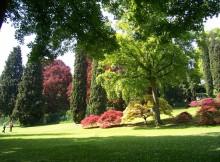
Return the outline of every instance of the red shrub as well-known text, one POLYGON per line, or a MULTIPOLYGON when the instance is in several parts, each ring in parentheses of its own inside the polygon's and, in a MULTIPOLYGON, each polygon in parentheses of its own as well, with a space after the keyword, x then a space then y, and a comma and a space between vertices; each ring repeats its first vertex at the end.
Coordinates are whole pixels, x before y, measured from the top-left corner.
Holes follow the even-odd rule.
POLYGON ((187 122, 191 120, 192 120, 192 115, 190 113, 186 112, 183 112, 179 114, 174 118, 174 122, 178 123, 182 123, 187 122))
POLYGON ((201 107, 201 109, 197 112, 196 116, 198 119, 198 121, 197 121, 199 125, 213 125, 220 124, 220 105, 218 104, 212 104, 208 105, 205 105, 201 107))
POLYGON ((190 107, 198 107, 202 105, 202 103, 197 101, 193 101, 189 104, 187 105, 190 107))
POLYGON ((84 129, 85 128, 91 128, 97 126, 98 126, 98 121, 100 117, 99 116, 91 115, 88 117, 84 118, 81 122, 81 123, 84 129))
POLYGON ((218 93, 216 97, 217 98, 217 102, 220 103, 220 93, 218 93))
POLYGON ((116 125, 120 123, 121 122, 121 118, 123 115, 124 114, 120 111, 113 110, 109 110, 105 112, 101 115, 101 116, 98 121, 100 125, 101 128, 108 128, 114 125, 116 125))
POLYGON ((213 98, 206 98, 202 101, 202 105, 208 105, 216 103, 215 102, 213 98))

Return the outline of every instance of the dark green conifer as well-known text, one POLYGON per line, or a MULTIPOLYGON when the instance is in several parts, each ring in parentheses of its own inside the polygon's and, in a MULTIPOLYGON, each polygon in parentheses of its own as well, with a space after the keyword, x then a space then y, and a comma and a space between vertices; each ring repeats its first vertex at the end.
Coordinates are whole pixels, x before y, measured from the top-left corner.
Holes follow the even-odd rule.
POLYGON ((209 55, 211 66, 211 71, 213 79, 215 89, 219 92, 220 92, 220 42, 219 38, 220 34, 220 29, 213 29, 209 34, 209 55))
POLYGON ((94 60, 92 66, 92 71, 91 86, 91 90, 89 102, 89 110, 90 114, 97 115, 99 115, 103 113, 106 109, 107 98, 105 89, 99 84, 96 82, 96 78, 99 74, 103 73, 103 70, 100 68, 98 68, 98 61, 96 60, 94 60))
POLYGON ((23 74, 22 60, 21 51, 19 46, 15 47, 14 47, 12 52, 10 53, 6 62, 6 64, 0 78, 0 111, 5 115, 11 115, 14 108, 18 92, 18 85, 21 80, 21 78, 23 74))
POLYGON ((75 123, 80 123, 82 119, 84 119, 86 112, 87 102, 86 104, 87 86, 87 67, 88 65, 86 59, 86 53, 84 49, 83 51, 83 48, 78 47, 75 52, 75 53, 74 74, 72 88, 71 105, 71 109, 73 113, 73 119, 75 123))
POLYGON ((204 72, 203 75, 205 82, 206 93, 207 93, 209 97, 212 97, 213 95, 213 90, 214 88, 213 83, 213 79, 211 71, 211 66, 209 50, 208 40, 208 36, 207 33, 202 32, 199 38, 200 39, 197 39, 198 46, 201 51, 202 64, 203 72, 204 72))
POLYGON ((21 125, 30 126, 39 124, 42 120, 43 114, 43 108, 42 83, 42 67, 40 61, 35 61, 37 62, 28 62, 24 71, 24 76, 23 74, 22 80, 19 85, 19 93, 17 97, 16 105, 13 113, 15 116, 16 114, 19 119, 21 125))

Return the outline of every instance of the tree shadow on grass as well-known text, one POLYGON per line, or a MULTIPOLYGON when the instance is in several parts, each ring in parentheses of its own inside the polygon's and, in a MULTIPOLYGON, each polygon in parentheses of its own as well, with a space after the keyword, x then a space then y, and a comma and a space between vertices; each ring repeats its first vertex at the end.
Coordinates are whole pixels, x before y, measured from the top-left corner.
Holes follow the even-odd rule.
POLYGON ((124 162, 122 161, 131 162, 142 161, 151 162, 149 161, 158 162, 156 161, 171 162, 182 161, 193 162, 197 161, 202 162, 208 162, 219 161, 220 157, 220 136, 218 132, 204 135, 200 136, 157 136, 153 137, 137 136, 131 136, 127 135, 123 136, 99 137, 81 138, 65 138, 61 135, 56 138, 49 139, 45 138, 39 139, 0 139, 0 161, 3 162, 35 161, 48 162, 59 161, 66 162, 64 161, 101 162, 124 162))
POLYGON ((173 118, 171 118, 163 120, 163 125, 159 126, 156 126, 154 123, 154 121, 149 121, 146 125, 144 122, 140 122, 129 124, 131 123, 127 124, 123 124, 119 126, 128 127, 132 127, 136 130, 145 129, 149 130, 150 129, 180 129, 196 127, 201 127, 199 128, 205 127, 203 128, 212 127, 219 127, 219 125, 198 125, 195 120, 192 120, 188 122, 178 123, 173 122, 172 119, 173 118))

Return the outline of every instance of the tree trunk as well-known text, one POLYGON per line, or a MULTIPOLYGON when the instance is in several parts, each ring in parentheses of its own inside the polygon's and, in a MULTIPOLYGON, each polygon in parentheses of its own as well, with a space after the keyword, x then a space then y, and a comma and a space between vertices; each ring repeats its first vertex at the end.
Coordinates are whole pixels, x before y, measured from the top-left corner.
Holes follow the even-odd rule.
POLYGON ((163 124, 160 117, 159 102, 159 100, 157 92, 156 83, 156 79, 154 78, 153 77, 150 81, 152 90, 153 102, 154 106, 153 109, 155 117, 155 125, 161 125, 163 124))
POLYGON ((7 7, 8 1, 9 0, 0 0, 0 29, 1 29, 4 19, 7 7))

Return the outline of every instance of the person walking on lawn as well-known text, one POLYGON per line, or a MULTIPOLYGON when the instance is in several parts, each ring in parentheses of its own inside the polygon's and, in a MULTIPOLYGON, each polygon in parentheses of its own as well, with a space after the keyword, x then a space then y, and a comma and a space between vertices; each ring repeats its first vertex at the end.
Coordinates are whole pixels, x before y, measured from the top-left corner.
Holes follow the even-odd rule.
POLYGON ((8 121, 6 122, 4 122, 3 125, 3 131, 1 132, 5 133, 6 126, 8 121))
POLYGON ((9 124, 10 128, 10 132, 12 132, 13 124, 14 124, 12 119, 9 124))

